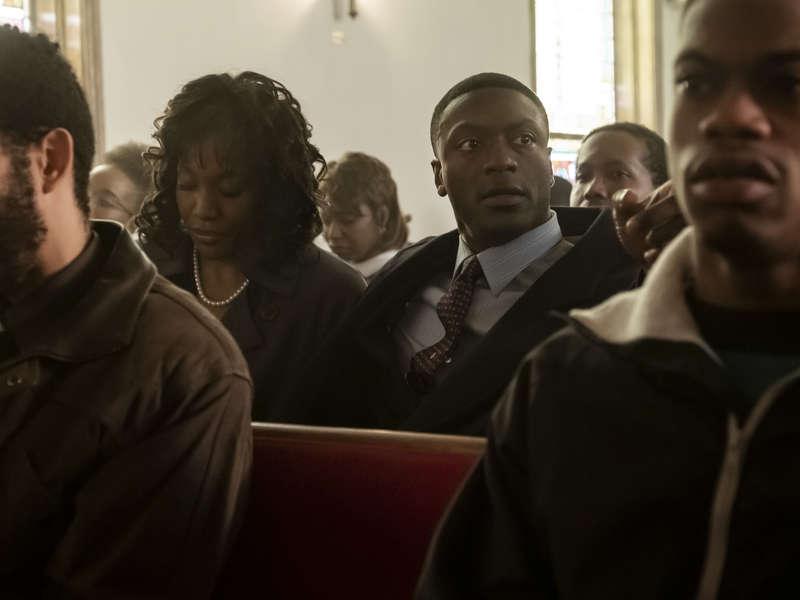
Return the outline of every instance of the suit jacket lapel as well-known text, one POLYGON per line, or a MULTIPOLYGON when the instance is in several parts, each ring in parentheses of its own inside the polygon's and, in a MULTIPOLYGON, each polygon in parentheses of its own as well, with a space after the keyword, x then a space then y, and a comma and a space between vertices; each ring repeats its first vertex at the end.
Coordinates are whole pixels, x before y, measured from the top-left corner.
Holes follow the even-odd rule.
MULTIPOLYGON (((541 276, 520 299, 487 334, 471 353, 453 367, 453 371, 436 391, 423 398, 418 408, 405 424, 409 429, 447 431, 450 426, 472 421, 477 414, 489 411, 519 362, 532 348, 561 327, 561 321, 553 316, 552 311, 566 311, 573 308, 595 304, 604 298, 598 296, 606 293, 603 283, 614 272, 623 271, 623 278, 633 285, 639 270, 615 239, 610 211, 594 211, 593 219, 573 248, 541 276)), ((562 232, 581 233, 577 229, 592 213, 576 213, 576 221, 559 212, 559 222, 563 219, 562 232)), ((571 209, 583 212, 590 209, 571 209)))
POLYGON ((458 245, 458 231, 452 231, 408 250, 399 263, 392 268, 391 272, 384 282, 376 281, 368 288, 358 312, 364 316, 359 321, 359 328, 355 333, 357 341, 366 351, 381 362, 393 368, 397 361, 397 351, 390 331, 402 315, 406 304, 430 281, 438 274, 453 267, 458 245))

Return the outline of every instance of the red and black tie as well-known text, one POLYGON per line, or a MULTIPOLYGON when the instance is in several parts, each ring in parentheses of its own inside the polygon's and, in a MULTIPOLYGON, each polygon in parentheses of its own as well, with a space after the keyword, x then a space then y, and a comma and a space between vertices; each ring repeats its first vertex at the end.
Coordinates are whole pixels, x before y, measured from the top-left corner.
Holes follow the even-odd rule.
POLYGON ((409 385, 420 394, 431 390, 435 382, 435 372, 445 364, 450 364, 459 337, 463 330, 476 284, 482 273, 480 262, 474 256, 452 281, 448 289, 437 304, 436 310, 445 330, 445 336, 433 345, 419 351, 412 357, 409 371, 406 376, 409 385))

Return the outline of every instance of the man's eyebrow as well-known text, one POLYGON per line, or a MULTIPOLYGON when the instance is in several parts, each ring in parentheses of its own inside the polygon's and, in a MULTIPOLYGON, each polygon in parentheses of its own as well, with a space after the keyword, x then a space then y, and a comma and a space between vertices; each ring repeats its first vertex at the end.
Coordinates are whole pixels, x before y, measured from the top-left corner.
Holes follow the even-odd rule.
POLYGON ((697 62, 707 64, 711 64, 713 61, 706 56, 700 51, 695 49, 687 49, 678 54, 674 62, 675 66, 685 62, 697 62))
MULTIPOLYGON (((778 51, 769 54, 759 62, 773 66, 779 66, 788 63, 800 62, 800 49, 794 50, 778 51)), ((695 49, 688 49, 678 54, 674 63, 676 66, 685 62, 693 62, 702 63, 705 65, 712 64, 715 62, 700 51, 695 49)))
POLYGON ((800 49, 796 50, 790 50, 777 52, 769 54, 764 60, 763 62, 771 66, 779 66, 787 63, 800 62, 800 49))
MULTIPOLYGON (((472 129, 480 131, 491 129, 493 129, 493 125, 467 121, 461 121, 450 127, 450 133, 456 132, 462 129, 472 129)), ((531 117, 527 117, 516 122, 505 125, 503 129, 508 130, 516 129, 523 126, 528 125, 539 127, 539 125, 535 119, 531 117)))
POLYGON ((538 122, 533 117, 527 117, 519 121, 511 124, 506 129, 516 129, 523 126, 530 125, 534 127, 539 127, 538 122))
POLYGON ((629 161, 622 159, 610 159, 599 162, 592 163, 591 161, 583 161, 576 163, 576 170, 589 169, 596 169, 600 170, 617 167, 631 168, 634 164, 633 160, 629 161))
POLYGON ((451 127, 449 129, 448 133, 452 134, 459 131, 464 129, 471 130, 483 130, 487 129, 487 127, 478 123, 470 121, 463 120, 456 123, 451 127))

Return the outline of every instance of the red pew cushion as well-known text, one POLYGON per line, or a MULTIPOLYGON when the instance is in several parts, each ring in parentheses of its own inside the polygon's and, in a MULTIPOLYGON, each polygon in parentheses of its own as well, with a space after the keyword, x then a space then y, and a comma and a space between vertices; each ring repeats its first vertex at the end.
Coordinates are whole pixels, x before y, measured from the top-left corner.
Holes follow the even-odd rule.
POLYGON ((220 597, 307 598, 338 598, 411 599, 432 534, 445 508, 483 450, 484 439, 398 432, 322 428, 284 425, 254 424, 254 457, 251 500, 240 535, 220 582, 220 597))

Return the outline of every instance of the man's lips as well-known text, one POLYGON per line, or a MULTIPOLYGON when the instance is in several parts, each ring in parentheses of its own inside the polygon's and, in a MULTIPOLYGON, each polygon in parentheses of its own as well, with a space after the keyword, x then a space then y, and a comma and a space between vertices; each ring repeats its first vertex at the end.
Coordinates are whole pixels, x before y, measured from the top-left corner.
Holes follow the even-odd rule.
POLYGON ((769 183, 777 183, 780 178, 780 172, 772 163, 759 157, 751 156, 718 156, 705 159, 689 172, 689 184, 712 179, 727 179, 742 178, 759 180, 769 183))
POLYGON ((776 166, 769 161, 757 156, 747 155, 726 155, 722 154, 707 158, 696 165, 688 174, 687 183, 692 194, 714 202, 731 203, 758 203, 773 193, 780 180, 780 172, 776 166))
POLYGON ((506 187, 500 187, 492 188, 484 192, 480 195, 481 203, 490 206, 498 207, 507 206, 515 206, 529 198, 528 192, 523 188, 515 186, 510 186, 506 187))

